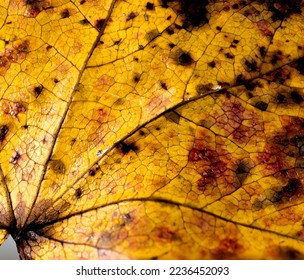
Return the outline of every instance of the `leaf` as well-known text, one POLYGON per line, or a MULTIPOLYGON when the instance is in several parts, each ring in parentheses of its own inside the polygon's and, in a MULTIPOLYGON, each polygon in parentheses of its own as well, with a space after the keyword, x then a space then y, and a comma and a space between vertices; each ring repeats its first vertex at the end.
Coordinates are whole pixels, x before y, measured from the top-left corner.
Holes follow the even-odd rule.
POLYGON ((21 259, 304 259, 304 254, 304 186, 303 156, 304 136, 303 87, 304 83, 303 1, 147 1, 46 1, 0 1, 0 87, 1 91, 0 118, 0 244, 11 234, 15 240, 21 259))

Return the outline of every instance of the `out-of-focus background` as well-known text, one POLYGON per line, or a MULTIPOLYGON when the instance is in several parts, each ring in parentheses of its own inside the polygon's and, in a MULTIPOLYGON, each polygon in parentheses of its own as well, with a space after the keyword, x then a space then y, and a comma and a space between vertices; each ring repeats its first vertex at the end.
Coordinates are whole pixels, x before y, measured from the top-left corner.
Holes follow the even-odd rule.
POLYGON ((0 260, 19 260, 19 256, 17 250, 16 245, 12 237, 10 235, 7 240, 0 246, 0 260))

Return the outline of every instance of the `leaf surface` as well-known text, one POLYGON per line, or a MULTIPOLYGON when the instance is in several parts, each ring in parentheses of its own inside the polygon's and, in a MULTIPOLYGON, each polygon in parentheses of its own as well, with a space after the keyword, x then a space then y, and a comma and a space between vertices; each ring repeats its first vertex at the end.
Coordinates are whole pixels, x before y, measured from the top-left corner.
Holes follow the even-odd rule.
POLYGON ((0 118, 0 244, 10 233, 15 240, 22 259, 304 259, 303 201, 304 197, 304 119, 303 100, 304 70, 303 33, 304 25, 302 0, 289 4, 283 1, 116 1, 18 1, 0 1, 0 87, 1 91, 0 118))

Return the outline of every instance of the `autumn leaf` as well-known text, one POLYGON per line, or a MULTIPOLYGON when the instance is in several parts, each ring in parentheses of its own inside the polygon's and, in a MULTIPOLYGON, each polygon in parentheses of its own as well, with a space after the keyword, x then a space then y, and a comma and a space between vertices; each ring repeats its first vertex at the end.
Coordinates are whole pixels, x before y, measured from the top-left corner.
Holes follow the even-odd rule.
POLYGON ((304 70, 304 2, 299 0, 287 1, 215 1, 151 0, 147 1, 89 0, 36 0, 0 0, 0 245, 10 233, 14 239, 21 259, 304 259, 304 113, 303 106, 304 70))

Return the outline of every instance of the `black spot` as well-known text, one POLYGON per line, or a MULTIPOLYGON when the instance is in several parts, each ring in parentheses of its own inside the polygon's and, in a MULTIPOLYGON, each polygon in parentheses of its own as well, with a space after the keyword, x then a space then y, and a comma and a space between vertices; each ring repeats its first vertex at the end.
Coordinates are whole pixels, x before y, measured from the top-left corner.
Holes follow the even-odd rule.
POLYGON ((297 195, 298 193, 303 192, 302 186, 300 180, 298 179, 290 179, 287 185, 281 188, 283 189, 276 191, 275 192, 271 198, 270 201, 274 203, 280 203, 287 202, 293 197, 297 195))
POLYGON ((89 176, 95 176, 96 175, 96 171, 94 169, 90 169, 88 173, 89 173, 89 176))
POLYGON ((161 86, 164 90, 168 90, 168 87, 166 83, 162 82, 160 82, 161 86))
POLYGON ((154 4, 150 2, 147 2, 146 7, 147 10, 154 10, 154 4))
POLYGON ((297 104, 301 104, 303 102, 303 98, 302 95, 301 95, 296 91, 292 91, 290 94, 292 101, 297 104))
POLYGON ((69 9, 65 9, 63 10, 62 10, 60 14, 61 16, 61 18, 66 18, 70 17, 70 13, 69 9))
POLYGON ((234 44, 238 44, 239 42, 239 40, 234 39, 233 42, 234 44))
POLYGON ((35 96, 38 97, 42 92, 44 88, 43 85, 38 85, 40 86, 36 86, 34 89, 35 96))
POLYGON ((55 77, 53 81, 55 81, 53 82, 57 84, 58 82, 59 84, 59 80, 56 78, 55 77))
POLYGON ((216 30, 221 31, 222 29, 219 25, 218 27, 217 25, 216 30))
POLYGON ((23 125, 25 126, 21 126, 23 127, 21 128, 28 129, 28 125, 23 125))
POLYGON ((113 45, 114 44, 115 45, 119 45, 122 39, 121 39, 114 41, 113 45))
POLYGON ((142 130, 140 130, 139 133, 140 136, 144 136, 145 134, 146 133, 142 130))
POLYGON ((137 14, 133 12, 132 12, 127 16, 126 21, 129 21, 133 19, 137 16, 137 14))
POLYGON ((214 68, 216 65, 215 61, 211 61, 213 62, 209 62, 208 65, 209 67, 214 68))
POLYGON ((244 63, 246 71, 249 72, 256 72, 258 69, 257 62, 254 60, 253 59, 250 61, 246 59, 244 63))
POLYGON ((242 185, 245 180, 248 176, 250 169, 250 168, 244 161, 240 161, 237 166, 237 168, 235 172, 238 179, 241 185, 242 185))
POLYGON ((273 55, 270 61, 272 65, 278 64, 277 63, 280 59, 277 55, 273 55))
POLYGON ((260 101, 258 102, 253 106, 262 111, 266 111, 268 107, 268 104, 262 101, 260 101))
POLYGON ((175 46, 175 44, 173 43, 169 43, 169 47, 172 48, 176 47, 175 46))
POLYGON ((170 14, 167 18, 167 20, 170 20, 172 17, 170 14))
POLYGON ((187 52, 183 52, 177 57, 176 61, 179 65, 186 66, 190 66, 194 61, 190 54, 187 52))
POLYGON ((121 151, 123 154, 124 155, 125 155, 131 151, 137 152, 138 150, 138 148, 134 142, 133 142, 129 144, 125 143, 126 142, 121 142, 119 145, 119 147, 121 151))
MULTIPOLYGON (((181 15, 183 22, 183 28, 195 27, 208 23, 206 6, 209 4, 208 1, 188 0, 178 0, 176 1, 180 4, 178 5, 174 5, 175 3, 172 4, 172 8, 174 9, 177 14, 181 15)), ((162 0, 162 7, 167 8, 169 7, 168 3, 174 1, 168 0, 162 0)))
POLYGON ((282 259, 287 260, 303 260, 304 258, 304 254, 299 251, 293 248, 289 247, 280 247, 280 250, 282 259))
POLYGON ((233 59, 235 56, 234 55, 230 53, 227 53, 225 54, 226 58, 231 59, 233 59))
POLYGON ((81 198, 81 197, 83 193, 83 191, 81 187, 77 188, 75 191, 75 195, 77 199, 81 198))
POLYGON ((140 75, 137 73, 135 73, 133 77, 133 81, 136 83, 138 83, 140 80, 140 75))
POLYGON ((280 93, 279 93, 276 98, 277 103, 280 104, 284 103, 286 100, 286 96, 280 93))
POLYGON ((297 60, 296 69, 301 73, 299 74, 304 75, 304 57, 302 57, 297 60))
POLYGON ((2 143, 6 136, 9 130, 9 127, 7 125, 4 125, 0 126, 0 144, 2 143))
POLYGON ((47 45, 46 48, 47 52, 48 51, 53 48, 52 47, 51 45, 47 45))
POLYGON ((160 131, 162 129, 160 127, 156 127, 155 130, 160 131))
POLYGON ((298 190, 298 189, 301 185, 301 184, 300 180, 296 179, 290 179, 287 185, 282 188, 282 190, 285 196, 291 197, 292 196, 296 194, 298 190))
POLYGON ((95 26, 97 30, 101 31, 103 28, 105 23, 105 19, 99 19, 95 21, 95 26))
POLYGON ((91 23, 86 19, 84 19, 80 21, 80 24, 85 25, 87 25, 91 23))
POLYGON ((174 29, 170 28, 169 29, 168 27, 167 32, 169 35, 173 35, 174 33, 174 29))
POLYGON ((301 0, 292 0, 288 1, 284 0, 270 0, 264 1, 260 0, 259 2, 264 3, 268 6, 269 11, 273 12, 272 13, 272 18, 274 21, 279 20, 283 20, 293 14, 300 14, 301 12, 301 0))
POLYGON ((233 4, 232 7, 234 9, 238 9, 239 7, 239 5, 237 4, 233 4))
POLYGON ((265 46, 263 46, 259 48, 259 52, 262 58, 265 57, 266 53, 266 49, 265 46))
POLYGON ((244 85, 246 89, 251 91, 255 89, 257 86, 261 87, 261 84, 259 82, 249 81, 247 82, 245 82, 244 85))
POLYGON ((80 0, 80 5, 83 5, 86 1, 87 0, 82 0, 81 2, 80 0))

